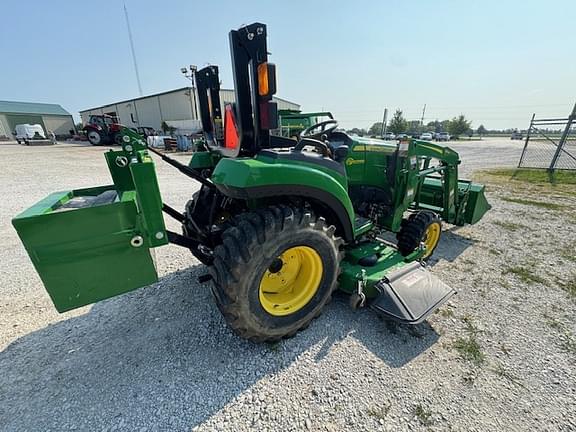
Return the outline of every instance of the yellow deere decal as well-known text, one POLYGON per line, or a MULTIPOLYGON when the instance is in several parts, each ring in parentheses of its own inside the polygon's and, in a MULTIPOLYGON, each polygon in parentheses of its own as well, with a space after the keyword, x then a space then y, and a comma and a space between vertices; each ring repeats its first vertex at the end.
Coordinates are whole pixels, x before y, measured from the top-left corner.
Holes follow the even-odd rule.
POLYGON ((358 159, 348 158, 345 163, 346 163, 347 166, 355 165, 359 164, 363 164, 365 161, 361 159, 357 160, 358 159))
POLYGON ((397 149, 393 148, 388 147, 390 146, 378 145, 365 145, 365 151, 370 152, 378 152, 391 153, 395 151, 397 149))

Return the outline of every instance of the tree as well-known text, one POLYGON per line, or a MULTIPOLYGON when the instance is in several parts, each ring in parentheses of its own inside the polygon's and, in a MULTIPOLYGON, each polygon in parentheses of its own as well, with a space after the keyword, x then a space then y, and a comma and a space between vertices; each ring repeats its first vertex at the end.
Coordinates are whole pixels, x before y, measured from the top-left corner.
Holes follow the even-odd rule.
POLYGON ((367 132, 365 129, 353 128, 347 131, 347 133, 351 135, 363 136, 367 134, 367 132))
POLYGON ((477 132, 480 137, 480 138, 488 132, 486 128, 482 125, 481 125, 477 128, 477 132))
POLYGON ((467 133, 471 125, 471 121, 467 120, 463 114, 459 116, 454 118, 449 122, 448 127, 448 132, 454 137, 458 137, 463 134, 467 133))
POLYGON ((407 127, 407 123, 403 116, 403 112, 400 110, 396 110, 389 124, 388 129, 391 133, 398 134, 406 132, 407 127))
POLYGON ((381 136, 382 132, 382 127, 383 123, 381 122, 376 122, 370 127, 368 131, 368 135, 373 136, 381 136))

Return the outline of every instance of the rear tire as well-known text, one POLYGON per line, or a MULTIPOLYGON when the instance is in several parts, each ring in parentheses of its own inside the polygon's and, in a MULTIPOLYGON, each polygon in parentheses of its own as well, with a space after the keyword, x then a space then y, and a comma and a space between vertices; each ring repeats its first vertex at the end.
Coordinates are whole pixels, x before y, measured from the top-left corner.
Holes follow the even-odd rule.
POLYGON ((103 143, 102 137, 97 131, 93 130, 89 130, 87 134, 88 141, 89 141, 91 145, 95 146, 99 145, 103 143))
POLYGON ((441 221, 437 214, 429 211, 421 211, 411 215, 408 219, 403 220, 401 229, 397 235, 398 244, 397 242, 398 249, 404 257, 414 252, 423 242, 426 246, 426 251, 423 259, 429 259, 432 255, 438 244, 441 236, 442 228, 441 221))
POLYGON ((281 206, 276 206, 242 214, 230 220, 231 226, 222 234, 222 244, 215 248, 213 264, 210 269, 213 279, 213 291, 217 305, 232 330, 241 337, 257 342, 275 341, 292 336, 298 331, 308 326, 312 319, 318 316, 325 304, 329 301, 334 290, 343 253, 338 250, 344 241, 334 235, 335 227, 326 225, 324 218, 314 216, 311 211, 281 206))

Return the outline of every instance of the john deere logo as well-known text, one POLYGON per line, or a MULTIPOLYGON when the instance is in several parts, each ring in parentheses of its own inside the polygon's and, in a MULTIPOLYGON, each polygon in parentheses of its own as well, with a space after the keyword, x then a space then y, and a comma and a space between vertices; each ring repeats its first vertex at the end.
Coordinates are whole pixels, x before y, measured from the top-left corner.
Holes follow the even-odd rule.
POLYGON ((363 164, 364 162, 364 160, 363 159, 357 160, 352 158, 348 158, 347 160, 346 158, 346 165, 349 166, 360 164, 363 164))

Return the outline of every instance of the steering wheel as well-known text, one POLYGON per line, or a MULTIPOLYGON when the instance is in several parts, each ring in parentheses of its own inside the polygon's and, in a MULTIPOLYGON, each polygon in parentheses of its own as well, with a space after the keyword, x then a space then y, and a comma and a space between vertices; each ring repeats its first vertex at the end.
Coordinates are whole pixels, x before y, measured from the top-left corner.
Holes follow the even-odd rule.
POLYGON ((335 119, 331 119, 321 122, 317 123, 307 128, 301 132, 300 137, 301 139, 306 138, 317 139, 321 139, 322 135, 326 135, 328 136, 338 127, 338 123, 335 119), (313 132, 318 129, 320 129, 317 132, 313 132))
POLYGON ((307 146, 312 146, 317 149, 320 154, 325 157, 331 157, 331 152, 328 146, 325 142, 316 139, 310 138, 301 138, 299 142, 293 147, 292 151, 297 152, 301 152, 307 146))

